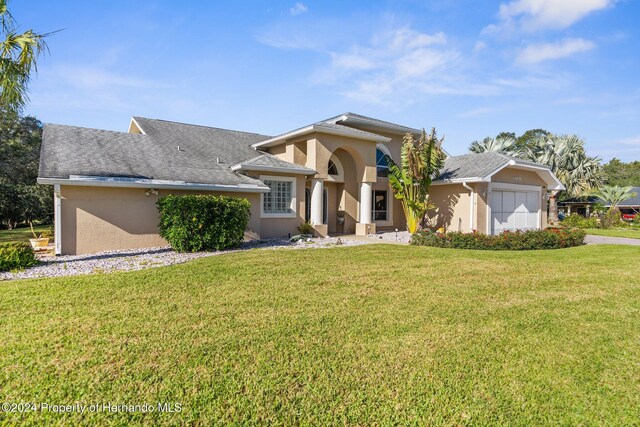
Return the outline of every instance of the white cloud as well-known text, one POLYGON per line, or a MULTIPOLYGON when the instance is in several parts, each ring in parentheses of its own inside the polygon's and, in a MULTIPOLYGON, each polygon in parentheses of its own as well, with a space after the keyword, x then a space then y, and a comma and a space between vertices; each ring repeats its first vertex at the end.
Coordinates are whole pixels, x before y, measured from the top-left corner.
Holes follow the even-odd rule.
POLYGON ((483 50, 487 48, 487 46, 486 42, 482 41, 477 41, 474 46, 473 50, 475 51, 473 52, 478 52, 483 50))
POLYGON ((577 53, 589 51, 597 46, 591 41, 580 38, 570 38, 554 43, 542 43, 529 45, 518 54, 516 61, 520 64, 534 64, 546 61, 559 59, 567 57, 577 53))
POLYGON ((289 11, 291 15, 295 16, 298 15, 305 13, 308 11, 308 7, 303 3, 299 2, 297 2, 289 11))
POLYGON ((636 136, 634 136, 622 139, 616 142, 619 143, 617 144, 636 146, 640 146, 640 135, 636 136))
POLYGON ((566 28, 593 12, 606 8, 613 4, 612 0, 517 0, 500 6, 499 15, 502 20, 508 20, 521 17, 526 25, 532 26, 532 29, 543 28, 566 28))
POLYGON ((341 93, 349 98, 369 103, 389 104, 392 97, 395 101, 407 93, 407 99, 412 98, 419 93, 447 93, 465 89, 461 83, 448 80, 461 61, 461 54, 455 49, 448 47, 446 34, 439 32, 430 34, 417 31, 409 27, 401 27, 374 34, 369 43, 354 45, 347 49, 330 51, 331 63, 316 74, 315 81, 322 84, 342 84, 349 82, 348 87, 342 88, 341 93))
POLYGON ((90 66, 78 66, 74 64, 60 64, 40 73, 36 83, 41 89, 34 93, 32 100, 34 105, 45 108, 56 108, 65 107, 89 110, 131 111, 132 108, 136 108, 136 102, 143 103, 143 98, 148 97, 154 98, 154 103, 159 103, 163 93, 173 88, 173 85, 157 80, 143 78, 113 71, 107 68, 90 66))
POLYGON ((493 24, 485 28, 485 32, 496 32, 508 30, 519 29, 530 32, 546 29, 565 29, 592 13, 612 6, 616 0, 514 0, 507 3, 501 3, 498 14, 500 21, 499 25, 493 24))
POLYGON ((275 25, 268 28, 257 36, 260 42, 279 49, 311 51, 318 55, 320 62, 310 73, 312 83, 327 87, 350 100, 387 106, 410 105, 429 95, 484 96, 525 93, 542 88, 555 91, 565 88, 573 80, 563 72, 544 73, 540 70, 511 70, 486 63, 486 55, 473 55, 471 51, 487 51, 490 47, 481 40, 466 52, 453 45, 444 32, 429 33, 417 30, 407 25, 396 25, 393 17, 377 25, 354 29, 350 32, 340 32, 335 29, 345 27, 344 21, 320 21, 303 26, 275 25), (370 27, 381 29, 372 34, 370 27), (312 32, 307 25, 315 25, 312 32), (361 41, 354 43, 355 37, 361 41))

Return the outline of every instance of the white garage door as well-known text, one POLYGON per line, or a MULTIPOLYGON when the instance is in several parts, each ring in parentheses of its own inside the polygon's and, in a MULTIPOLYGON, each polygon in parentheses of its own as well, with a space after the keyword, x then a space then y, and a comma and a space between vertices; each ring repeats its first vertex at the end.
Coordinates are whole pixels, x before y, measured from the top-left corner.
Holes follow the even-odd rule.
POLYGON ((538 192, 534 191, 520 191, 492 190, 490 203, 492 218, 492 234, 498 234, 505 230, 513 231, 518 230, 539 229, 539 219, 540 197, 538 192))

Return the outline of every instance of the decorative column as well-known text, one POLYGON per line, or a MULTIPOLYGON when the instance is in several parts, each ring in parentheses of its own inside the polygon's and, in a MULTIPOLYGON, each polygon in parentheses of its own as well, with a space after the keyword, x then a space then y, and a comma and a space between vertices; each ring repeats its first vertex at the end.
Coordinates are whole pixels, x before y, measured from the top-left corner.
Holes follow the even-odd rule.
POLYGON ((312 225, 319 225, 323 224, 323 179, 311 179, 311 214, 310 220, 312 225))
POLYGON ((361 182, 360 203, 360 224, 372 224, 372 184, 368 182, 361 182))

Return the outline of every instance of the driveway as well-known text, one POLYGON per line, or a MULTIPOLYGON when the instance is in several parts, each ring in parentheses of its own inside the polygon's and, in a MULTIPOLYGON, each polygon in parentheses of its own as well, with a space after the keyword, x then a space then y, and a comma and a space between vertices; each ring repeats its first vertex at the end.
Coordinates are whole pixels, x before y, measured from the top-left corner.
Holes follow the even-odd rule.
POLYGON ((584 241, 588 244, 614 244, 631 245, 640 246, 640 239, 630 238, 611 237, 605 236, 587 235, 584 241))

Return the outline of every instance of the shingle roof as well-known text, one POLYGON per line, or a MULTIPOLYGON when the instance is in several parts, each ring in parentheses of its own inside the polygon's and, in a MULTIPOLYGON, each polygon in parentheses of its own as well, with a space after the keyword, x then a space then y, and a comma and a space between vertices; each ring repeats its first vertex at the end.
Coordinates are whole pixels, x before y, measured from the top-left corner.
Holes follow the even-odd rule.
POLYGON ((339 124, 328 121, 320 121, 279 135, 271 138, 267 138, 254 144, 254 147, 270 146, 284 141, 289 138, 306 134, 313 132, 324 132, 331 133, 369 140, 387 142, 389 138, 378 134, 339 124))
POLYGON ((327 122, 318 122, 313 125, 325 129, 330 129, 342 131, 349 133, 356 137, 361 136, 372 138, 385 138, 380 135, 375 133, 365 131, 351 127, 339 124, 327 122))
POLYGON ((268 137, 264 135, 136 117, 137 122, 144 134, 135 134, 50 124, 44 126, 39 178, 68 178, 72 175, 115 177, 129 177, 203 184, 235 185, 244 184, 262 185, 258 180, 233 172, 229 167, 242 160, 257 155, 251 144, 268 137))
POLYGON ((386 127, 390 126, 396 128, 400 128, 409 133, 419 133, 421 129, 417 129, 382 120, 358 114, 349 112, 330 118, 324 121, 325 122, 337 123, 344 120, 346 117, 346 120, 353 119, 369 122, 372 124, 376 124, 382 127, 386 127))
POLYGON ((493 152, 486 152, 482 153, 474 153, 458 156, 448 157, 445 161, 444 166, 437 181, 445 181, 466 179, 473 178, 482 178, 486 177, 500 168, 505 166, 512 162, 519 165, 540 167, 544 166, 517 158, 508 156, 501 153, 493 152))
POLYGON ((618 206, 623 207, 635 207, 640 206, 640 187, 633 187, 632 192, 637 194, 636 195, 636 196, 632 198, 626 200, 619 204, 618 206))
POLYGON ((312 175, 316 173, 316 171, 307 167, 287 162, 277 157, 267 153, 263 153, 259 155, 243 161, 239 162, 237 166, 241 166, 248 170, 252 167, 257 167, 278 169, 295 170, 312 175))

